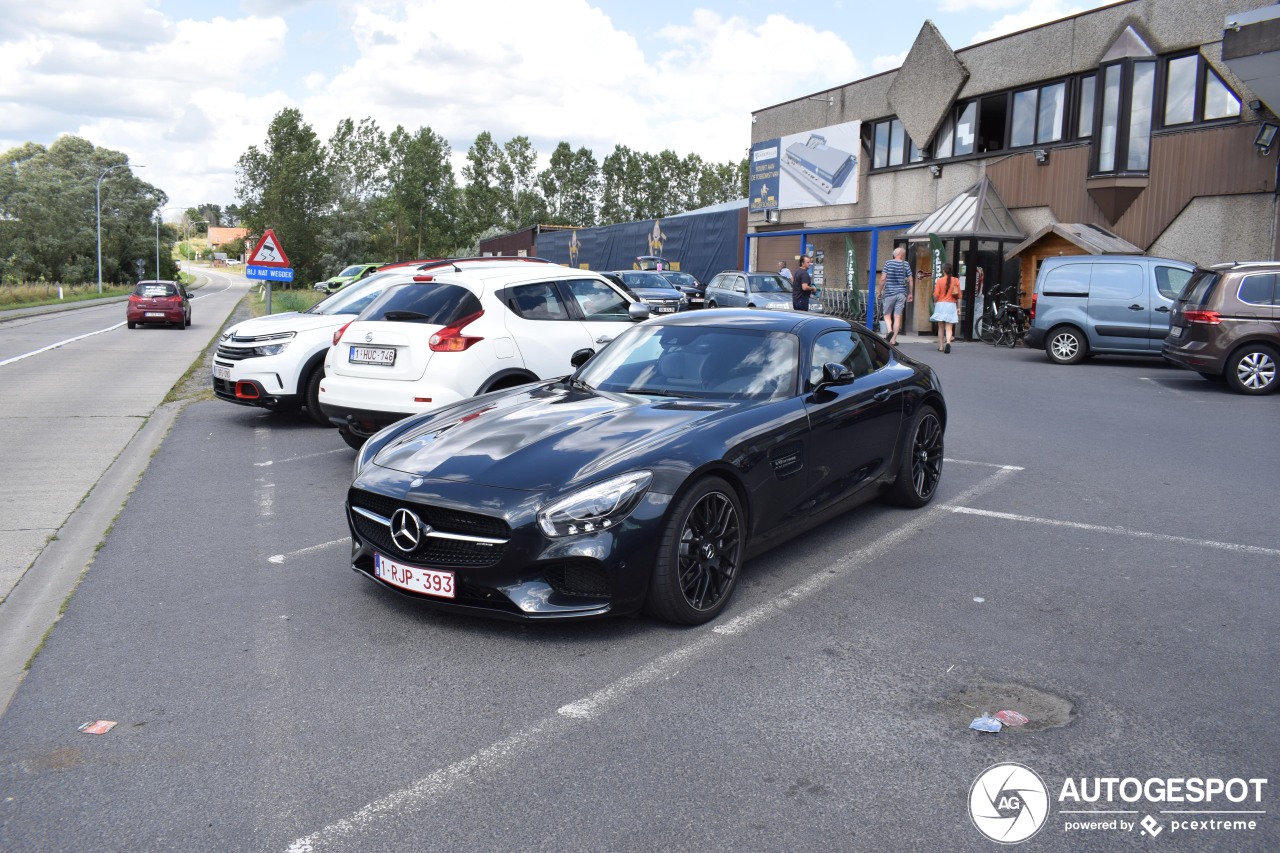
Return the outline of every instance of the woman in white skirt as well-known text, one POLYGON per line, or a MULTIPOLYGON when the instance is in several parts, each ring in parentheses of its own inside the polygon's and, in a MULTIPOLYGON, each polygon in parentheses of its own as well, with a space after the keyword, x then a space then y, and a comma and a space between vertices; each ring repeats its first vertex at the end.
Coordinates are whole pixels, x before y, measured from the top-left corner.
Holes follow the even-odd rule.
POLYGON ((939 352, 950 353, 954 335, 955 326, 958 322, 957 303, 961 293, 959 279, 953 276, 951 264, 944 264, 942 271, 942 276, 936 280, 934 290, 935 308, 930 320, 941 323, 939 334, 939 352))

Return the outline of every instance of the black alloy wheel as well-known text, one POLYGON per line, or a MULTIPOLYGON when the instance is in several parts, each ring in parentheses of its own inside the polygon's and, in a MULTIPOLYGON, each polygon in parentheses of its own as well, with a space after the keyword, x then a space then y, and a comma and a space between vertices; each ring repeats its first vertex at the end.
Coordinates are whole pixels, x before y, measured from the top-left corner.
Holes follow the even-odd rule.
POLYGON ((708 477, 698 483, 681 498, 672 512, 664 529, 647 602, 647 609, 653 615, 664 620, 689 625, 700 624, 711 620, 724 609, 737 582, 742 562, 743 548, 742 515, 734 489, 719 477, 708 477))
POLYGON ((913 421, 899 467, 898 475, 889 493, 889 501, 903 507, 919 508, 930 502, 935 493, 941 477, 944 451, 944 428, 937 412, 932 406, 926 405, 920 408, 913 421))

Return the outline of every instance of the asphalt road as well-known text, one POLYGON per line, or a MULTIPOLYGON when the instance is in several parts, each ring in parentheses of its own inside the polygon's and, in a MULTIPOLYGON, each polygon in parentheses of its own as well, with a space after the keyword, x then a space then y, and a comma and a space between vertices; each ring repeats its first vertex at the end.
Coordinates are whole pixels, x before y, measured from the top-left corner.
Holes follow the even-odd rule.
POLYGON ((969 819, 969 789, 985 767, 1012 760, 1036 770, 1049 788, 1052 814, 1026 850, 1273 850, 1280 846, 1275 615, 1280 597, 1280 539, 1274 521, 1274 429, 1280 398, 1248 399, 1157 362, 1098 358, 1078 367, 1053 367, 1040 353, 964 344, 945 356, 914 342, 905 349, 939 367, 950 406, 945 473, 936 502, 917 512, 870 504, 751 563, 728 611, 712 625, 680 630, 642 618, 589 624, 527 626, 439 615, 378 589, 349 570, 341 505, 353 456, 335 434, 295 417, 204 401, 182 411, 0 723, 0 850, 999 850, 969 819), (1268 778, 1259 804, 1113 804, 1104 819, 1157 820, 1160 832, 1064 829, 1073 805, 1057 799, 1068 777, 1268 778), (1258 810, 1253 831, 1176 830, 1170 809, 1258 810), (1032 722, 994 735, 967 729, 975 715, 1021 709, 1032 722), (94 719, 118 723, 101 737, 77 730, 94 719))

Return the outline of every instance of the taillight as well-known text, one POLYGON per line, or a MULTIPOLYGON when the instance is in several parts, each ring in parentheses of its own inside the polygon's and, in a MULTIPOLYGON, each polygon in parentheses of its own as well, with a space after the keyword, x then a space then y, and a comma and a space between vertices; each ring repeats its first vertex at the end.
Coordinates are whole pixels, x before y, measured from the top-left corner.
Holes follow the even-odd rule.
POLYGON ((1221 316, 1219 312, 1206 310, 1184 310, 1183 315, 1187 322, 1191 323, 1211 325, 1219 325, 1221 322, 1221 316))
POLYGON ((135 294, 136 295, 130 295, 128 301, 135 304, 141 301, 141 297, 135 294))
POLYGON ((412 278, 414 282, 425 283, 434 281, 434 275, 416 275, 412 278))
POLYGON ((170 302, 180 303, 182 301, 182 297, 179 295, 175 295, 168 298, 170 302))
POLYGON ((479 311, 439 330, 429 338, 429 349, 434 352, 462 352, 484 338, 476 336, 465 336, 460 332, 465 326, 481 317, 484 312, 479 311))
POLYGON ((1036 315, 1036 307, 1038 296, 1039 295, 1033 294, 1030 308, 1029 312, 1029 316, 1030 320, 1034 320, 1036 315))
POLYGON ((340 327, 334 334, 332 339, 332 343, 335 347, 339 342, 343 334, 353 320, 340 327))

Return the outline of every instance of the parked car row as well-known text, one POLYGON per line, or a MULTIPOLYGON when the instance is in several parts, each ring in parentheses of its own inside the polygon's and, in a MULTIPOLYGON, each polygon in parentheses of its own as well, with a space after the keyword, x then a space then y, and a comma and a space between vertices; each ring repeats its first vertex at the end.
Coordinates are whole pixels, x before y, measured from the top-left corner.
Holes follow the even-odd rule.
POLYGON ((869 499, 918 508, 933 499, 941 476, 946 409, 936 375, 867 330, 823 315, 729 309, 688 312, 689 298, 669 284, 577 270, 533 259, 480 258, 421 262, 382 270, 343 289, 306 312, 274 315, 238 323, 220 339, 213 363, 214 392, 230 402, 274 408, 305 405, 313 419, 336 426, 358 457, 346 508, 353 544, 352 568, 387 589, 445 609, 525 620, 596 617, 645 611, 663 620, 692 625, 712 619, 726 607, 746 559, 869 499))
POLYGON ((1047 258, 1038 273, 1030 312, 1031 323, 1023 341, 1029 346, 1044 349, 1051 362, 1072 365, 1098 353, 1160 357, 1214 380, 1224 381, 1236 392, 1253 395, 1269 394, 1280 388, 1277 370, 1280 358, 1280 262, 1229 263, 1201 269, 1179 261, 1155 257, 1102 255, 1047 258))

